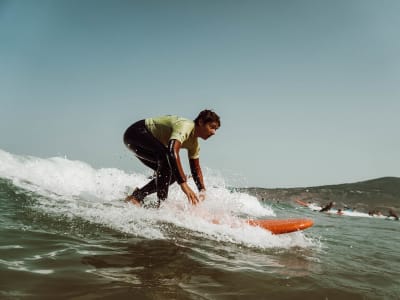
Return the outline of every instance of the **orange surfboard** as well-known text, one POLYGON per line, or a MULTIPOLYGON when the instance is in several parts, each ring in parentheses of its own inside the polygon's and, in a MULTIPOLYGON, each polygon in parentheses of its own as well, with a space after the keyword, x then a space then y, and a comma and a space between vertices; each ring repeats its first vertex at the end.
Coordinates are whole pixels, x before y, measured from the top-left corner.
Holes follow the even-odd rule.
POLYGON ((307 207, 309 206, 309 204, 300 200, 297 199, 294 201, 301 205, 307 207))
POLYGON ((260 227, 269 231, 270 231, 274 234, 283 234, 303 230, 312 226, 313 226, 314 222, 310 219, 271 219, 259 220, 251 219, 246 221, 250 225, 260 227))

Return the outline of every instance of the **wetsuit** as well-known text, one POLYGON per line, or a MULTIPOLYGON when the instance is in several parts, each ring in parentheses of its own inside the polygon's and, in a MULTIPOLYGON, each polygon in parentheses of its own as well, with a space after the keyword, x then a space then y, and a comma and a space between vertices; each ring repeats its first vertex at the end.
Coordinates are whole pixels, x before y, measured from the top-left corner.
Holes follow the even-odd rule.
POLYGON ((186 181, 186 177, 182 170, 179 159, 179 155, 176 150, 176 142, 180 141, 180 147, 188 149, 191 169, 194 179, 199 190, 204 189, 204 184, 202 180, 200 165, 193 162, 199 157, 199 148, 196 137, 194 135, 194 122, 189 120, 173 116, 164 116, 157 118, 151 118, 139 121, 130 126, 126 131, 124 135, 124 142, 127 147, 134 152, 140 161, 155 171, 155 176, 150 182, 140 189, 136 189, 132 194, 140 203, 148 195, 157 192, 157 196, 159 200, 165 200, 168 195, 169 185, 176 181, 180 184, 186 181))
POLYGON ((319 212, 323 212, 328 211, 333 207, 333 203, 331 201, 330 203, 320 210, 319 212))

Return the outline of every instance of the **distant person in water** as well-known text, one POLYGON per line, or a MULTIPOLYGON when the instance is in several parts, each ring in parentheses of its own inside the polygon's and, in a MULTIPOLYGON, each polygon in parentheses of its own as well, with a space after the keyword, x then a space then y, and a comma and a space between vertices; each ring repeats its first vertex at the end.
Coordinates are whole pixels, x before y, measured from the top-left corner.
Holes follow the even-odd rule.
POLYGON ((338 215, 343 215, 343 213, 342 209, 338 209, 337 212, 338 215))
POLYGON ((335 205, 335 202, 331 202, 333 201, 329 202, 326 206, 322 208, 319 212, 323 212, 328 211, 335 205))
POLYGON ((169 115, 141 120, 130 126, 125 132, 123 139, 125 144, 143 164, 155 171, 155 174, 151 181, 141 188, 136 188, 132 194, 125 199, 139 206, 143 203, 144 198, 150 194, 157 193, 158 201, 158 205, 168 197, 169 186, 176 181, 188 199, 190 203, 194 205, 198 203, 200 198, 204 198, 206 189, 204 183, 199 160, 200 147, 198 141, 199 137, 205 140, 214 135, 220 126, 220 118, 216 113, 210 110, 202 110, 194 121, 177 116, 169 115), (201 197, 196 194, 189 186, 181 163, 180 152, 182 148, 187 149, 191 173, 201 197))
POLYGON ((375 210, 371 210, 367 213, 371 216, 376 216, 374 215, 378 216, 382 216, 382 212, 380 210, 374 209, 375 210))
POLYGON ((393 217, 396 219, 394 220, 399 220, 399 218, 397 214, 394 210, 390 209, 389 208, 389 213, 388 217, 393 217))

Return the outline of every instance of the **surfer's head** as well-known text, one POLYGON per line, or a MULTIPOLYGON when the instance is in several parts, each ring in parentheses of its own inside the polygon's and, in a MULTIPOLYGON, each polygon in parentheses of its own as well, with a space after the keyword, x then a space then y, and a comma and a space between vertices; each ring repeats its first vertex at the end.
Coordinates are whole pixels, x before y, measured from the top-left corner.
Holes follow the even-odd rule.
POLYGON ((220 122, 220 118, 215 112, 211 110, 206 109, 202 111, 201 111, 197 117, 194 121, 196 125, 200 125, 200 121, 202 121, 204 123, 212 122, 216 122, 218 125, 219 128, 221 124, 220 122))
POLYGON ((197 136, 202 138, 203 139, 207 139, 216 133, 216 131, 220 126, 220 118, 216 113, 211 110, 202 110, 194 121, 196 126, 196 134, 197 136))

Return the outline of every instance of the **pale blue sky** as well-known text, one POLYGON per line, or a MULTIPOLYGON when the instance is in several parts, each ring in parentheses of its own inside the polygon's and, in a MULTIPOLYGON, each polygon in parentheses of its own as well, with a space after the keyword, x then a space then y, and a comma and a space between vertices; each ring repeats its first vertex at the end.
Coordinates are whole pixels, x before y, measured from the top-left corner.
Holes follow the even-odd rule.
POLYGON ((339 0, 322 1, 204 1, 102 1, 94 0, 0 1, 0 148, 11 153, 47 157, 62 155, 74 160, 84 161, 95 167, 115 167, 130 172, 142 172, 146 169, 122 145, 122 133, 131 123, 142 118, 166 114, 176 114, 193 119, 204 107, 213 109, 221 116, 222 126, 216 136, 207 141, 201 141, 201 165, 221 173, 231 183, 243 186, 276 187, 308 186, 358 181, 383 176, 400 176, 400 17, 400 1, 339 0))

